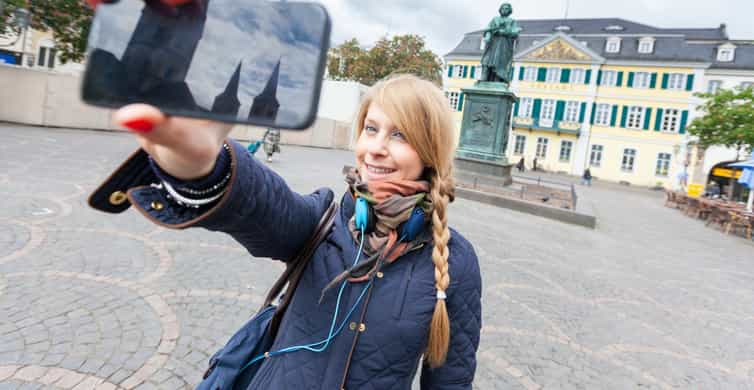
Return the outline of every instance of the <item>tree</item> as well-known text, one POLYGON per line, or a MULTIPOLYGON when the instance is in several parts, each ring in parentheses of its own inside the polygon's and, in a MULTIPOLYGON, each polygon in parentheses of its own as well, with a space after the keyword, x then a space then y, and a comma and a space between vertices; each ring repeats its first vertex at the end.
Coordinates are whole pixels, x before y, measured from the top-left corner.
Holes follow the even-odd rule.
POLYGON ((751 152, 754 145, 754 87, 729 90, 723 89, 714 94, 708 93, 696 94, 696 96, 707 99, 705 103, 699 107, 704 111, 705 115, 697 118, 691 123, 688 129, 689 133, 699 138, 698 144, 702 149, 714 145, 719 145, 736 149, 739 159, 741 150, 751 152))
POLYGON ((391 38, 383 37, 370 49, 363 49, 355 38, 347 41, 333 49, 329 52, 328 72, 331 78, 338 80, 351 80, 370 85, 393 73, 409 73, 429 80, 439 85, 442 80, 441 73, 442 65, 438 56, 426 48, 425 40, 419 36, 411 34, 398 35, 391 38))
POLYGON ((12 35, 16 36, 22 32, 12 22, 12 16, 17 8, 26 8, 30 14, 30 27, 39 31, 51 31, 60 60, 64 63, 70 61, 81 61, 85 54, 87 38, 89 33, 93 11, 83 0, 5 0, 5 6, 0 19, 0 31, 6 36, 12 35))

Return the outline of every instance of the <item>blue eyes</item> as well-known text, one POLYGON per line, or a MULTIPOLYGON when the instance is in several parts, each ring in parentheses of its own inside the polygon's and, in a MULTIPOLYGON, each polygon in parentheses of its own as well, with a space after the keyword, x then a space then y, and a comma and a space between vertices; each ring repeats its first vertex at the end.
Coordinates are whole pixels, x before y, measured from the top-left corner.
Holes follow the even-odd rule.
MULTIPOLYGON (((396 138, 401 140, 405 140, 405 135, 399 130, 394 130, 390 133, 391 137, 396 138)), ((375 134, 379 131, 376 128, 370 125, 366 125, 363 130, 371 134, 375 134)))

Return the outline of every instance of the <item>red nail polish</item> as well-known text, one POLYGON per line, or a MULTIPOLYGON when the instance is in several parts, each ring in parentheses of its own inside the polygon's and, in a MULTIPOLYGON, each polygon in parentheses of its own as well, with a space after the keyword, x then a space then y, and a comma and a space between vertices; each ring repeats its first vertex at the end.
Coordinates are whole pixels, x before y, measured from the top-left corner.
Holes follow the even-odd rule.
POLYGON ((123 125, 133 131, 140 133, 148 133, 153 130, 154 124, 148 120, 140 119, 135 119, 123 123, 123 125))

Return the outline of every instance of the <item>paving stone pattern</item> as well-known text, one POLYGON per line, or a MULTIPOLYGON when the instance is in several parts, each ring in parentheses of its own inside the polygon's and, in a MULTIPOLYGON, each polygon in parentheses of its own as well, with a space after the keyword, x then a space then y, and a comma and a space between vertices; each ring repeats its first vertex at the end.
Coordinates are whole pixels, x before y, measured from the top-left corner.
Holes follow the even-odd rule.
MULTIPOLYGON (((227 236, 202 230, 172 231, 156 227, 133 211, 113 216, 94 211, 85 204, 88 193, 136 147, 129 134, 0 125, 0 389, 187 389, 198 383, 208 358, 260 304, 264 293, 283 267, 267 259, 254 259, 227 236)), ((743 238, 725 235, 664 206, 659 193, 597 184, 592 188, 579 187, 579 202, 589 202, 598 218, 598 228, 591 230, 460 199, 450 208, 450 222, 474 244, 480 259, 484 282, 483 327, 475 389, 754 389, 754 245, 743 238)), ((341 193, 345 187, 338 172, 354 158, 349 152, 286 146, 270 165, 287 179, 292 188, 304 192, 326 185, 341 193)))

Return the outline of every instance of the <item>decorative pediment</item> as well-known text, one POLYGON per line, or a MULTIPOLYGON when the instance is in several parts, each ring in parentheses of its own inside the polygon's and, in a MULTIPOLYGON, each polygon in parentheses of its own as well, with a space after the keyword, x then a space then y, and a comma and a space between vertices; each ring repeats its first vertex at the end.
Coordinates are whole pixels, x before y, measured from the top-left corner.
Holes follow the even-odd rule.
POLYGON ((556 33, 545 40, 532 47, 516 56, 516 61, 526 61, 537 62, 541 61, 554 62, 587 62, 594 63, 605 62, 603 58, 582 43, 563 33, 556 33))
POLYGON ((583 52, 570 45, 560 38, 550 43, 531 52, 525 59, 534 60, 542 60, 557 61, 561 60, 574 61, 589 61, 593 59, 583 52))

